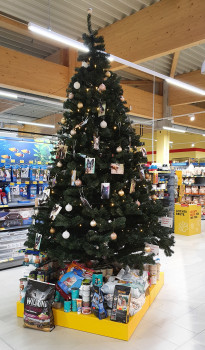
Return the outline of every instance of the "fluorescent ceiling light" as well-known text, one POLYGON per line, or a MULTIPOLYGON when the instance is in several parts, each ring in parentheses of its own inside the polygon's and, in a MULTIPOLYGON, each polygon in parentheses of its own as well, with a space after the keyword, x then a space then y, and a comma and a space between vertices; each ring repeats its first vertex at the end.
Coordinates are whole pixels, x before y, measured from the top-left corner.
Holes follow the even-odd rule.
POLYGON ((190 91, 201 95, 205 95, 205 90, 200 89, 196 87, 180 81, 176 79, 172 78, 169 78, 169 77, 165 79, 167 82, 178 87, 185 89, 190 91))
POLYGON ((5 91, 0 90, 0 96, 12 98, 17 99, 18 97, 18 95, 16 94, 5 91))
POLYGON ((173 141, 169 141, 170 144, 173 144, 173 141))
POLYGON ((205 137, 205 134, 202 135, 205 137))
POLYGON ((55 125, 44 124, 31 122, 19 121, 17 121, 17 123, 22 124, 33 125, 41 127, 41 126, 51 128, 55 128, 55 125))
POLYGON ((185 133, 186 131, 182 129, 173 128, 169 127, 163 126, 163 129, 172 131, 177 132, 185 133))
POLYGON ((195 120, 195 116, 196 115, 192 114, 190 116, 190 121, 194 121, 195 120))
POLYGON ((89 50, 84 44, 72 39, 57 33, 52 31, 49 29, 47 29, 32 23, 29 23, 28 25, 28 29, 38 34, 48 38, 62 43, 68 46, 70 46, 80 50, 81 51, 88 52, 89 50))
POLYGON ((196 145, 194 143, 190 146, 194 147, 196 145))
POLYGON ((0 131, 0 136, 9 137, 17 137, 17 133, 15 131, 15 133, 11 131, 12 132, 0 131))

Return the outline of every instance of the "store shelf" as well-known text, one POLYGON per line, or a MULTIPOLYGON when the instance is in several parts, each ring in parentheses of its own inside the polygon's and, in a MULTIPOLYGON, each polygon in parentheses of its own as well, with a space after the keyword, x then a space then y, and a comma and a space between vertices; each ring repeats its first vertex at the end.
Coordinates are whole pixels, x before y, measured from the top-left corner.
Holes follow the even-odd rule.
POLYGON ((20 229, 25 229, 30 227, 30 225, 25 225, 23 226, 15 226, 11 227, 7 228, 9 227, 5 228, 0 228, 0 231, 8 231, 20 229))
POLYGON ((183 195, 192 196, 205 196, 205 194, 190 194, 186 193, 183 195))
POLYGON ((26 206, 30 207, 35 206, 35 202, 33 201, 31 202, 27 202, 21 203, 23 202, 19 203, 17 202, 9 203, 6 205, 0 205, 0 209, 5 208, 11 208, 24 207, 28 207, 26 206))
POLYGON ((12 267, 21 266, 23 262, 24 258, 24 257, 22 254, 21 256, 7 259, 4 259, 0 260, 0 270, 5 269, 12 267))

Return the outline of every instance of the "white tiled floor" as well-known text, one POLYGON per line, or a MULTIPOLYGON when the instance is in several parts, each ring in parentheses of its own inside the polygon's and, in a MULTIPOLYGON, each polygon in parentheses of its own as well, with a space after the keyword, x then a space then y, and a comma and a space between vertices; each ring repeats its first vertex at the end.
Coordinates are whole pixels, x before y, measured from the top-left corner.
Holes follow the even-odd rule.
POLYGON ((203 226, 203 233, 199 235, 188 237, 176 236, 175 254, 170 258, 166 258, 161 253, 162 267, 165 273, 165 285, 137 328, 134 333, 129 342, 122 341, 68 329, 60 327, 56 327, 51 333, 47 333, 23 328, 23 320, 16 317, 16 307, 15 303, 18 298, 18 279, 23 276, 21 267, 8 270, 0 271, 1 284, 0 291, 0 350, 57 350, 65 350, 69 349, 78 350, 104 350, 105 348, 109 350, 148 350, 205 350, 205 235, 205 222, 202 222, 203 226))

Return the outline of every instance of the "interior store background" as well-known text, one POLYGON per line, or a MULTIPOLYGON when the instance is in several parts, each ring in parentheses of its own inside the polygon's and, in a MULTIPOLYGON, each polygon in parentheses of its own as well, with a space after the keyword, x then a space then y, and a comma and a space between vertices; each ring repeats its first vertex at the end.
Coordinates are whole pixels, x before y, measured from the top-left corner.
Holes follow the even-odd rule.
MULTIPOLYGON (((87 9, 92 6, 93 12, 92 17, 94 29, 99 29, 99 34, 104 36, 106 51, 119 59, 111 61, 111 70, 119 75, 133 127, 144 143, 150 168, 150 177, 157 196, 169 208, 176 236, 175 256, 168 261, 163 255, 161 259, 162 268, 165 272, 166 283, 161 293, 139 325, 127 347, 137 349, 147 349, 151 346, 155 349, 205 349, 205 335, 204 316, 200 310, 204 310, 204 301, 202 297, 204 286, 204 260, 205 176, 205 28, 204 24, 205 2, 201 0, 152 0, 105 1, 33 0, 0 0, 0 184, 1 190, 0 213, 0 273, 3 279, 11 276, 12 280, 6 284, 9 290, 7 297, 0 292, 7 303, 12 300, 9 313, 13 318, 10 329, 4 318, 7 312, 6 307, 2 308, 0 339, 0 349, 20 349, 15 343, 21 344, 21 349, 32 349, 30 338, 35 340, 35 336, 30 333, 26 335, 20 329, 20 320, 16 321, 15 310, 15 302, 19 296, 11 294, 11 288, 17 289, 18 284, 8 267, 21 266, 24 255, 19 251, 23 246, 35 204, 35 199, 40 197, 48 182, 51 152, 57 143, 57 133, 61 119, 65 110, 63 104, 66 98, 66 89, 79 64, 77 60, 78 50, 55 40, 46 38, 29 30, 29 23, 33 23, 78 41, 86 30, 87 9), (187 218, 187 229, 181 226, 180 215, 177 219, 174 210, 174 202, 180 203, 175 211, 187 208, 187 217, 191 208, 198 211, 194 229, 187 218), (23 223, 21 228, 17 216, 15 224, 8 222, 6 227, 2 222, 5 211, 21 212, 23 223), (24 177, 14 178, 12 169, 38 169, 41 177, 35 178, 35 170, 24 177), (4 202, 5 183, 12 188, 17 188, 17 195, 12 192, 11 202, 4 202), (188 275, 196 283, 197 291, 189 291, 188 275), (179 283, 181 288, 181 295, 177 294, 173 286, 179 283), (9 244, 4 244, 6 230, 9 244), (189 85, 177 86, 179 81, 189 85), (9 170, 5 182, 5 168, 9 170), (121 59, 127 60, 127 64, 123 64, 121 59), (26 195, 23 194, 26 186, 26 195)), ((82 342, 78 340, 75 331, 60 328, 59 335, 70 341, 74 349, 88 341, 89 349, 94 348, 99 341, 113 349, 123 346, 122 342, 83 333, 82 342)), ((53 343, 57 346, 53 333, 51 338, 39 338, 46 347, 52 349, 53 343)), ((16 271, 16 276, 21 278, 22 267, 16 271)))

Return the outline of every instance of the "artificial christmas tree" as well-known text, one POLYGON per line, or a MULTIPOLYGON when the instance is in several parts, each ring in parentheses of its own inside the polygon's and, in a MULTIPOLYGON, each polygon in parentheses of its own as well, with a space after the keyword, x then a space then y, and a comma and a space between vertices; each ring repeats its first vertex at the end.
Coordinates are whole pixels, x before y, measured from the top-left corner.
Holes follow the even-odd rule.
POLYGON ((34 246, 36 232, 42 234, 41 249, 46 251, 49 257, 64 261, 79 260, 89 265, 92 259, 99 264, 112 263, 117 262, 123 266, 142 268, 144 263, 153 263, 152 257, 145 252, 145 243, 158 244, 168 256, 172 254, 171 246, 175 243, 169 229, 160 225, 158 218, 165 215, 165 211, 160 202, 151 199, 151 183, 145 179, 141 170, 141 164, 145 163, 146 159, 140 150, 142 144, 132 128, 128 117, 119 77, 114 73, 110 71, 109 55, 105 54, 104 40, 91 28, 91 14, 88 13, 88 34, 83 34, 83 40, 89 51, 79 57, 82 64, 81 68, 76 68, 76 74, 72 77, 68 90, 68 97, 64 107, 69 110, 62 119, 59 134, 60 144, 65 146, 65 151, 59 160, 59 153, 57 149, 53 152, 53 167, 50 175, 55 179, 48 202, 41 207, 35 217, 35 224, 31 226, 26 246, 34 246))

